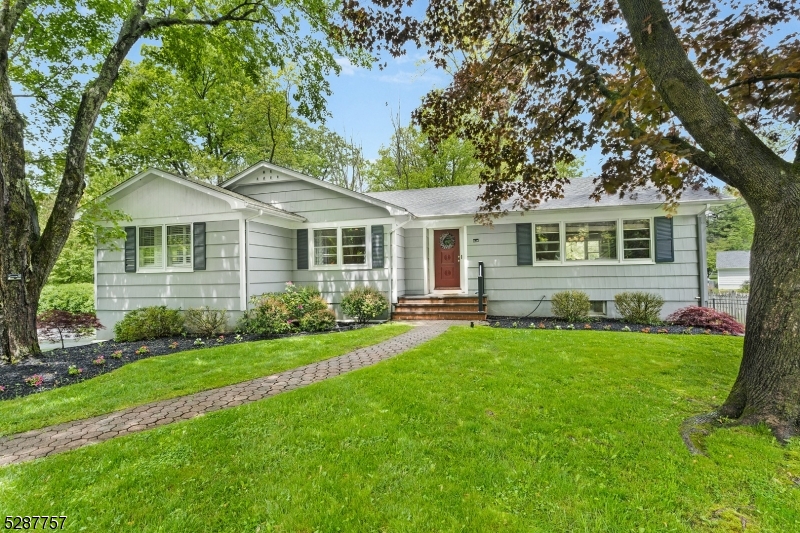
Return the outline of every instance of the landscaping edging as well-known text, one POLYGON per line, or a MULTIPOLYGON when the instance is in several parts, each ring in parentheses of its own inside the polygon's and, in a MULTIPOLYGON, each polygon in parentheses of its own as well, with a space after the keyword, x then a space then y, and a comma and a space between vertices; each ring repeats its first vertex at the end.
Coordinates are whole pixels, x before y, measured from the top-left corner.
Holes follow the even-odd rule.
POLYGON ((531 317, 487 316, 487 324, 491 327, 513 329, 577 330, 632 332, 651 334, 679 334, 702 335, 713 335, 732 336, 728 333, 723 333, 700 327, 691 327, 669 324, 651 325, 633 324, 614 319, 591 317, 591 320, 582 322, 569 322, 555 318, 531 317))
POLYGON ((363 324, 345 323, 330 331, 313 333, 303 332, 267 336, 261 335, 238 335, 234 333, 222 335, 222 341, 218 342, 219 337, 203 338, 203 344, 195 344, 197 336, 191 335, 132 342, 116 342, 112 340, 44 352, 40 358, 33 358, 14 365, 0 365, 0 386, 5 389, 0 391, 0 401, 23 396, 84 381, 112 371, 125 365, 142 359, 185 351, 257 341, 297 336, 326 334, 353 330, 368 327, 374 324, 363 324), (33 376, 41 376, 42 384, 34 387, 25 381, 33 376), (81 370, 81 374, 71 375, 67 372, 72 365, 81 370), (101 365, 92 363, 102 355, 105 362, 101 365), (118 351, 123 352, 119 358, 111 355, 118 351), (147 347, 147 352, 135 353, 143 347, 147 347))

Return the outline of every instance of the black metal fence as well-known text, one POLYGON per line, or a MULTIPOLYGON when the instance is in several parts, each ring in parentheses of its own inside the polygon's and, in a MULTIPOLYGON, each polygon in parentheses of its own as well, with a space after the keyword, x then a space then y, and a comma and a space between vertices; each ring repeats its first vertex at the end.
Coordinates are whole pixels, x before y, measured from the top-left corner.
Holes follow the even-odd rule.
POLYGON ((730 314, 740 323, 746 324, 746 316, 747 304, 749 295, 745 293, 730 293, 728 294, 713 294, 709 296, 709 307, 730 314))

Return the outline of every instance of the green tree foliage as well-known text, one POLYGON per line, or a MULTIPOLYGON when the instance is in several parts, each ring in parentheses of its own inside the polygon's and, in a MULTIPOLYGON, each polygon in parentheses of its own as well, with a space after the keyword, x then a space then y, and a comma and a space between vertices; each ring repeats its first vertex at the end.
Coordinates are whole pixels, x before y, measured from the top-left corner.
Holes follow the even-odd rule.
POLYGON ((369 188, 373 191, 426 188, 479 183, 483 166, 476 158, 471 144, 452 135, 441 142, 434 151, 427 137, 415 126, 401 127, 397 126, 389 145, 380 147, 378 159, 367 169, 369 188))
MULTIPOLYGON (((18 0, 0 4, 0 197, 0 279, 22 275, 21 283, 0 284, 0 355, 4 360, 21 359, 39 353, 35 323, 39 295, 69 235, 85 193, 93 133, 107 102, 127 55, 145 38, 160 46, 165 56, 192 62, 210 45, 217 53, 217 60, 228 63, 239 61, 250 75, 294 65, 301 81, 292 95, 300 115, 312 120, 324 116, 325 98, 330 92, 326 76, 339 70, 335 57, 346 56, 352 63, 364 66, 369 62, 338 25, 340 3, 327 0, 245 0, 132 0, 125 3, 107 0, 47 1, 18 0), (40 226, 38 208, 28 186, 30 160, 25 146, 49 146, 48 154, 62 154, 63 164, 52 189, 55 196, 46 224, 40 226), (17 98, 25 98, 31 105, 20 109, 17 98)), ((80 218, 89 217, 90 208, 87 204, 80 218)))

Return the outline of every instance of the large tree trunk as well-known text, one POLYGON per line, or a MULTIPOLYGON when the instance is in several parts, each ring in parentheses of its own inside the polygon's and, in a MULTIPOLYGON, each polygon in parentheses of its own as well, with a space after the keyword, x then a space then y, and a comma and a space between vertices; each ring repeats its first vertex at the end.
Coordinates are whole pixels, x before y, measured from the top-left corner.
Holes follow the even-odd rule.
POLYGON ((650 78, 666 103, 704 151, 692 161, 739 190, 753 211, 756 225, 751 257, 751 290, 743 357, 738 378, 720 414, 748 424, 765 422, 782 441, 800 433, 800 166, 783 160, 765 145, 735 114, 695 69, 677 37, 660 0, 618 0, 634 44, 650 78))
POLYGON ((747 314, 748 318, 743 357, 737 379, 730 394, 720 412, 724 416, 738 419, 744 423, 766 423, 781 441, 800 434, 800 191, 796 191, 782 203, 762 212, 755 211, 755 232, 751 255, 751 283, 747 314))
POLYGON ((0 211, 0 360, 9 362, 40 353, 36 329, 36 316, 43 278, 32 263, 32 250, 40 238, 36 209, 25 180, 24 123, 16 107, 6 73, 7 55, 0 56, 0 173, 0 195, 2 201, 0 211))

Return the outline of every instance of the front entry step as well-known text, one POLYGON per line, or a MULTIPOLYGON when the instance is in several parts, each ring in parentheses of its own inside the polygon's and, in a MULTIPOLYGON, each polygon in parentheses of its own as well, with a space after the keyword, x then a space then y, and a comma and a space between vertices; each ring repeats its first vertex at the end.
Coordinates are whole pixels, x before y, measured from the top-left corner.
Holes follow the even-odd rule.
POLYGON ((404 297, 399 298, 398 303, 394 305, 392 320, 460 320, 481 321, 486 320, 487 312, 488 298, 484 295, 484 312, 478 312, 478 297, 462 295, 425 295, 427 296, 404 297))

